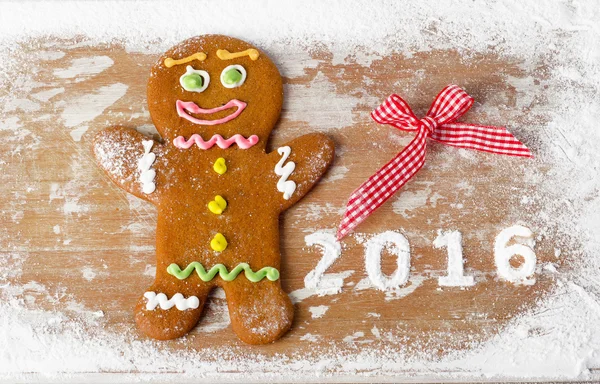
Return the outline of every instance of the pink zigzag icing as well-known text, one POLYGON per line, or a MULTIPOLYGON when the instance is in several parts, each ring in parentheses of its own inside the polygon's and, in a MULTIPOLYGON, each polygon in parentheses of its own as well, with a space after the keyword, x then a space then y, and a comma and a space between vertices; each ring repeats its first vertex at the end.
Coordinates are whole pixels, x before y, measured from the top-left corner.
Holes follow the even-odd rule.
POLYGON ((204 150, 212 148, 216 144, 219 148, 224 149, 228 148, 235 143, 242 149, 247 149, 255 145, 259 140, 258 135, 253 135, 246 139, 241 134, 236 134, 228 139, 224 139, 221 135, 217 134, 213 135, 208 141, 204 141, 199 134, 194 134, 186 141, 183 136, 179 136, 173 140, 173 144, 178 148, 183 149, 188 149, 195 143, 200 148, 204 150))

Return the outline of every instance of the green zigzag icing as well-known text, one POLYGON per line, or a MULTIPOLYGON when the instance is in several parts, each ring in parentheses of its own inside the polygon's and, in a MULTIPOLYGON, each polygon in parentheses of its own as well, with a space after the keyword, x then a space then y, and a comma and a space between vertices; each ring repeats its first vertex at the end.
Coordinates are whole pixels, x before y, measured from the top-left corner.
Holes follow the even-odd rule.
POLYGON ((222 264, 216 264, 208 271, 198 262, 192 262, 183 270, 175 263, 169 265, 167 272, 180 280, 188 278, 192 273, 195 270, 202 281, 207 282, 212 280, 217 274, 225 281, 233 281, 243 270, 247 279, 252 282, 258 282, 265 278, 271 281, 276 281, 279 277, 279 271, 272 267, 265 267, 255 272, 251 270, 249 264, 245 263, 238 264, 235 268, 228 272, 226 266, 222 264))

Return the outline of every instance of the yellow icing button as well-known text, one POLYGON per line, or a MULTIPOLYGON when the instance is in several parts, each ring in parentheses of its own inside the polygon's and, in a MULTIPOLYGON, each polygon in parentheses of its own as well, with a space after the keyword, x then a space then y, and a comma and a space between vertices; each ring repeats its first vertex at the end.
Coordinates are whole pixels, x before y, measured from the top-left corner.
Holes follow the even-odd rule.
POLYGON ((227 206, 227 202, 222 196, 218 195, 217 194, 212 202, 211 200, 208 204, 208 209, 213 213, 219 215, 225 210, 227 206))
POLYGON ((221 252, 225 250, 228 244, 226 238, 221 233, 217 233, 211 241, 210 246, 211 244, 211 247, 214 251, 221 252))
POLYGON ((219 158, 215 161, 213 166, 213 170, 220 175, 226 174, 227 168, 225 159, 221 157, 222 158, 219 158))

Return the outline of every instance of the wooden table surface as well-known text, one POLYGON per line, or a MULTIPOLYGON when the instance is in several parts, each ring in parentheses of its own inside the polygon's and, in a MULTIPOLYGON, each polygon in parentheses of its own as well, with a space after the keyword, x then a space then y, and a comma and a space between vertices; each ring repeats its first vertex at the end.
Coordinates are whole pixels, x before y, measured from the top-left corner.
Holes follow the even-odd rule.
MULTIPOLYGON (((281 217, 282 285, 297 298, 295 322, 290 332, 278 342, 264 346, 243 345, 230 329, 224 295, 215 292, 198 327, 186 339, 156 343, 156 348, 171 351, 220 347, 239 356, 325 356, 333 352, 349 356, 364 351, 401 351, 409 356, 434 358, 468 349, 497 335, 514 317, 533 307, 552 289, 557 280, 541 266, 549 264, 568 270, 573 246, 557 227, 541 227, 536 206, 523 199, 535 190, 537 181, 524 177, 524 167, 537 167, 541 176, 549 169, 541 162, 466 151, 435 144, 429 146, 426 166, 410 183, 358 228, 357 233, 343 240, 342 256, 326 271, 345 278, 341 293, 321 296, 304 290, 304 278, 323 257, 320 248, 306 246, 305 236, 320 230, 331 231, 338 227, 348 195, 364 180, 402 149, 413 135, 375 124, 369 117, 370 111, 392 92, 403 95, 418 115, 424 114, 436 93, 449 83, 461 84, 478 101, 463 120, 493 125, 506 125, 535 152, 543 150, 535 139, 537 126, 548 117, 529 113, 532 104, 544 103, 544 90, 537 81, 547 75, 542 67, 526 72, 519 61, 493 54, 465 56, 451 50, 423 52, 407 57, 400 54, 366 59, 359 53, 341 60, 323 46, 295 52, 274 45, 269 52, 284 76, 285 102, 281 118, 273 133, 270 148, 312 130, 324 132, 336 142, 336 158, 332 168, 310 194, 281 217), (389 230, 404 233, 411 245, 411 271, 408 286, 394 293, 386 293, 364 286, 367 273, 364 264, 365 238, 389 230), (494 263, 493 242, 500 231, 519 223, 534 231, 538 266, 535 285, 515 285, 498 278, 494 263), (437 277, 445 275, 447 262, 446 250, 432 247, 439 230, 457 230, 462 232, 466 274, 475 276, 476 285, 468 288, 439 287, 437 277), (531 79, 532 97, 517 92, 514 83, 531 79)), ((0 130, 5 145, 0 148, 1 170, 3 254, 19 251, 28 253, 21 274, 7 277, 10 284, 38 283, 46 287, 46 292, 28 291, 30 308, 58 311, 77 319, 77 308, 99 313, 97 332, 125 333, 135 340, 147 340, 135 328, 132 311, 138 297, 153 280, 156 208, 116 188, 94 163, 90 140, 98 130, 120 123, 154 135, 145 100, 146 76, 157 55, 126 52, 120 45, 81 45, 79 40, 46 40, 23 43, 19 55, 32 58, 5 74, 16 79, 0 95, 16 100, 3 117, 15 127, 0 130)), ((395 258, 385 251, 381 270, 389 275, 395 268, 395 258)), ((401 368, 396 379, 405 379, 401 368)))

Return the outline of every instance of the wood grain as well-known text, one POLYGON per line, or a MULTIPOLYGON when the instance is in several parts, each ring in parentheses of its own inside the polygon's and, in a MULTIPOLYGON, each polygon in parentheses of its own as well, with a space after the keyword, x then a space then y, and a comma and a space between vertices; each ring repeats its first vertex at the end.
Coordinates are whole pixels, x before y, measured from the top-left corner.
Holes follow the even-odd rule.
MULTIPOLYGON (((207 346, 220 346, 268 356, 327 351, 334 347, 349 355, 362 348, 402 350, 416 355, 443 356, 451 351, 465 349, 498 333, 512 319, 546 295, 556 281, 539 267, 535 286, 517 286, 497 279, 493 259, 493 241, 500 231, 519 222, 529 226, 539 236, 536 251, 539 266, 551 262, 568 268, 570 246, 567 235, 554 228, 540 228, 535 206, 524 204, 521 199, 535 191, 537 181, 524 178, 524 167, 538 167, 541 175, 548 170, 541 163, 465 151, 433 144, 429 148, 426 166, 406 187, 359 227, 359 235, 344 239, 342 256, 327 273, 353 271, 340 294, 309 297, 296 304, 296 321, 291 331, 280 342, 260 347, 243 345, 223 322, 227 320, 225 301, 221 296, 212 297, 200 325, 186 339, 160 343, 160 348, 201 350, 207 346), (363 237, 389 230, 401 231, 411 243, 411 283, 419 286, 405 297, 394 298, 372 288, 356 291, 355 286, 365 277, 363 237), (439 229, 461 231, 467 272, 476 276, 477 285, 467 289, 438 287, 437 278, 446 272, 446 251, 432 246, 439 229), (321 305, 330 307, 322 318, 313 319, 308 308, 321 305), (553 249, 560 248, 564 256, 557 260, 553 249), (316 341, 305 340, 308 334, 316 336, 316 341), (364 336, 347 339, 361 331, 364 336)), ((5 241, 1 251, 6 255, 18 249, 29 253, 21 275, 12 278, 15 285, 36 282, 45 286, 56 300, 37 300, 33 290, 31 308, 54 310, 77 316, 71 305, 102 312, 101 328, 135 333, 140 341, 145 337, 135 332, 132 311, 139 294, 153 281, 155 209, 151 206, 113 186, 93 161, 91 147, 92 134, 109 125, 120 124, 152 131, 145 101, 146 79, 155 55, 126 52, 120 45, 77 46, 77 41, 48 41, 25 42, 19 55, 30 58, 44 50, 64 52, 64 56, 50 61, 29 60, 6 75, 30 80, 34 85, 16 83, 0 91, 1 96, 36 101, 32 111, 24 102, 5 114, 4 120, 17 118, 21 131, 0 130, 5 145, 0 148, 2 193, 5 197, 0 203, 5 241), (56 72, 73 67, 75 60, 108 56, 114 63, 101 72, 62 78, 56 72), (34 93, 65 88, 47 101, 31 98, 34 93), (117 92, 107 92, 115 83, 127 86, 124 95, 113 102, 109 101, 117 92), (76 142, 71 133, 86 126, 86 130, 76 142), (81 109, 64 115, 68 105, 81 105, 81 109), (102 111, 86 118, 89 109, 102 111), (70 121, 82 121, 69 128, 70 121)), ((406 145, 412 136, 372 122, 367 114, 390 93, 400 93, 421 116, 439 90, 452 81, 466 88, 478 103, 463 119, 476 123, 506 125, 519 138, 534 137, 535 124, 546 117, 530 115, 511 81, 531 76, 542 80, 545 72, 526 73, 517 60, 492 54, 464 56, 452 50, 415 53, 411 58, 396 53, 364 64, 351 56, 340 64, 327 49, 317 47, 309 50, 310 60, 299 75, 295 69, 305 61, 304 52, 269 51, 283 72, 286 94, 284 110, 272 138, 271 147, 309 131, 325 131, 336 143, 337 157, 330 173, 305 199, 282 216, 282 284, 289 293, 304 287, 303 279, 322 256, 316 247, 305 247, 304 236, 318 230, 337 228, 349 193, 406 145), (353 107, 349 110, 338 110, 346 98, 353 107), (308 109, 321 97, 319 110, 308 109)), ((395 259, 386 252, 383 257, 383 272, 393 272, 395 259)), ((524 141, 535 151, 539 149, 537 141, 524 141)), ((543 103, 543 93, 533 102, 543 103)))

